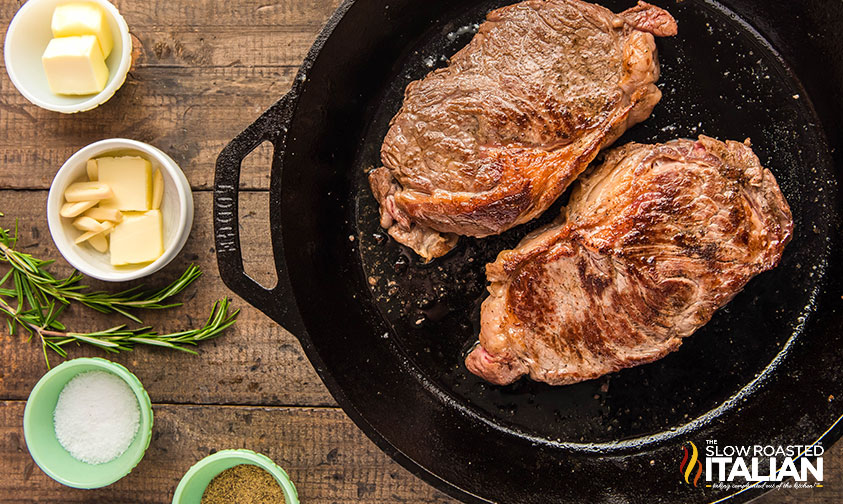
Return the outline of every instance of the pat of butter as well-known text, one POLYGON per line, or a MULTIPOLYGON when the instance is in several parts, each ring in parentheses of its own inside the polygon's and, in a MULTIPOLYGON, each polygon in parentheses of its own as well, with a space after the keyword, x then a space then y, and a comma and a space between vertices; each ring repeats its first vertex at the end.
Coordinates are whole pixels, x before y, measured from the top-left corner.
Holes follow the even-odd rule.
POLYGON ((122 211, 146 211, 151 209, 152 199, 152 167, 149 161, 140 157, 126 156, 128 157, 105 157, 96 159, 98 182, 107 184, 113 191, 115 197, 101 201, 100 207, 114 209, 122 211))
POLYGON ((113 47, 113 38, 106 14, 101 7, 93 3, 82 2, 78 3, 69 3, 57 6, 52 15, 51 28, 54 38, 86 35, 92 35, 96 36, 104 58, 109 56, 113 47))
POLYGON ((51 91, 56 94, 71 95, 85 95, 98 93, 104 89, 109 76, 109 72, 96 37, 92 35, 56 38, 51 40, 42 56, 42 63, 51 91))
POLYGON ((142 213, 126 213, 122 222, 113 229, 110 236, 110 263, 115 266, 123 266, 133 264, 149 263, 157 259, 164 253, 163 238, 163 228, 162 215, 159 210, 152 210, 142 213))

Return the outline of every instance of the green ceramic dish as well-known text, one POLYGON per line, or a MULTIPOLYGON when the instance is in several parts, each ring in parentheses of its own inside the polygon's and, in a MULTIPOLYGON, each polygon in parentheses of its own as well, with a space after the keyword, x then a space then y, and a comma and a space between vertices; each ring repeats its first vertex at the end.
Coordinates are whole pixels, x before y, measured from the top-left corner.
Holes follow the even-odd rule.
POLYGON ((71 487, 89 489, 107 486, 126 476, 142 459, 150 441, 153 422, 153 414, 150 399, 137 377, 121 365, 99 358, 79 358, 62 363, 45 374, 33 388, 26 405, 24 415, 24 435, 29 452, 38 466, 49 476, 60 483, 71 487), (136 395, 140 411, 140 425, 133 442, 121 456, 105 464, 93 465, 76 460, 61 446, 56 437, 54 426, 54 411, 60 393, 66 384, 78 374, 97 370, 112 373, 125 381, 136 395))
POLYGON ((249 450, 240 449, 236 450, 223 450, 204 458, 192 466, 183 477, 175 491, 172 504, 199 504, 206 488, 212 479, 226 469, 242 464, 249 464, 258 466, 264 469, 274 477, 283 490, 286 504, 299 504, 298 494, 296 489, 286 472, 267 457, 249 450))

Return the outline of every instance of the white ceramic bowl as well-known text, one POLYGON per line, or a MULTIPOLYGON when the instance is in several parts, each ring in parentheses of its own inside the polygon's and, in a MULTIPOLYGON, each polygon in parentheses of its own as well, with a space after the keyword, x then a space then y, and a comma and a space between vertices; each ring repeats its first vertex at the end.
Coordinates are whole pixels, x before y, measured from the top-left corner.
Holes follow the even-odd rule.
POLYGON ((192 193, 188 180, 175 161, 159 149, 148 144, 132 140, 119 138, 103 140, 87 146, 73 154, 58 171, 50 187, 47 204, 47 214, 49 227, 52 238, 63 257, 80 272, 90 277, 111 282, 129 281, 150 275, 167 265, 181 250, 186 242, 192 227, 194 212, 192 193), (82 233, 71 225, 74 219, 62 218, 59 213, 64 201, 64 192, 71 183, 87 180, 86 162, 98 156, 140 155, 152 163, 153 169, 158 168, 163 175, 165 189, 161 207, 163 219, 164 254, 154 262, 143 265, 115 267, 111 265, 108 253, 103 254, 84 244, 76 245, 73 240, 82 233))
POLYGON ((32 103, 48 110, 65 113, 74 113, 90 110, 106 102, 125 82, 131 63, 132 43, 127 24, 114 5, 106 0, 85 0, 100 5, 106 12, 114 39, 113 49, 106 61, 109 71, 109 78, 103 91, 95 95, 77 96, 69 96, 57 95, 51 92, 41 61, 41 56, 52 38, 51 25, 52 14, 56 6, 70 0, 28 0, 18 11, 10 24, 6 34, 4 46, 5 66, 11 80, 20 93, 32 103))

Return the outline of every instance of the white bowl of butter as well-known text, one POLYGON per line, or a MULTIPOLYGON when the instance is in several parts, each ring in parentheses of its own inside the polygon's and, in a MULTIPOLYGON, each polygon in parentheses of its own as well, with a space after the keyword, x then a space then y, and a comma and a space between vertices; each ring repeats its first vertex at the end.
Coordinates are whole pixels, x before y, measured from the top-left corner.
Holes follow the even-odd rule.
POLYGON ((186 242, 192 227, 194 212, 192 193, 189 182, 175 161, 158 148, 145 143, 127 139, 107 139, 88 145, 71 156, 58 171, 50 187, 47 204, 47 214, 50 233, 59 251, 69 264, 85 275, 104 281, 117 282, 133 280, 150 275, 163 268, 177 256, 186 242), (89 181, 87 163, 92 158, 138 156, 150 161, 153 170, 158 170, 163 175, 164 189, 160 210, 163 222, 163 254, 155 260, 149 263, 114 266, 108 253, 99 252, 87 244, 75 244, 81 232, 73 226, 74 219, 61 217, 60 212, 65 202, 65 192, 71 184, 89 181))
POLYGON ((64 113, 74 113, 90 110, 104 103, 113 96, 125 81, 131 64, 132 43, 128 25, 115 6, 106 0, 28 0, 17 12, 7 30, 4 45, 5 66, 11 81, 21 94, 34 104, 48 110, 64 113), (72 3, 93 4, 100 7, 105 14, 113 44, 109 54, 105 61, 108 71, 108 75, 104 88, 95 94, 81 95, 66 95, 53 93, 42 60, 45 51, 53 38, 51 23, 56 7, 72 3))

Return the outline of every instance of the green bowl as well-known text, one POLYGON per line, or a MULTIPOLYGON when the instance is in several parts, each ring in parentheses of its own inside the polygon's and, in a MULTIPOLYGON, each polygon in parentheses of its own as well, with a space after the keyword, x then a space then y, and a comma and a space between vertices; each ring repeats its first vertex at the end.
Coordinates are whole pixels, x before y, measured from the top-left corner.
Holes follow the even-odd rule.
POLYGON ((150 399, 137 377, 121 365, 99 358, 79 358, 64 362, 44 375, 34 387, 26 404, 24 415, 24 435, 29 452, 36 463, 47 475, 62 484, 70 487, 88 489, 104 487, 113 483, 127 475, 142 459, 150 441, 153 421, 153 414, 150 399), (106 371, 123 379, 132 390, 138 401, 140 413, 140 424, 134 440, 122 455, 107 463, 95 465, 88 464, 75 459, 64 449, 56 438, 54 424, 54 412, 60 392, 69 381, 77 375, 88 371, 106 371))
POLYGON ((236 450, 222 450, 202 459, 191 467, 183 477, 175 491, 172 504, 199 504, 206 488, 213 478, 225 470, 240 464, 249 464, 259 466, 271 474, 281 487, 285 497, 286 504, 299 504, 297 491, 286 472, 267 457, 249 450, 238 449, 236 450))

